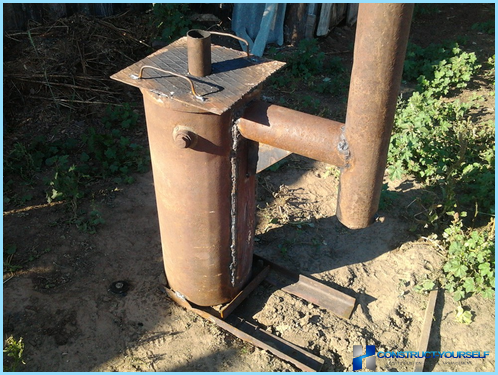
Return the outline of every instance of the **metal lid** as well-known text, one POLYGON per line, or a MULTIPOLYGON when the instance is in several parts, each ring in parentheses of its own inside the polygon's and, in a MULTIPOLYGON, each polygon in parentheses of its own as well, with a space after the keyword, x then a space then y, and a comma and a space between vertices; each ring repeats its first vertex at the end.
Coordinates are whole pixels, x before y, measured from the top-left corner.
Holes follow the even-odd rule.
POLYGON ((159 50, 140 61, 111 76, 112 79, 143 89, 147 89, 156 94, 213 113, 220 115, 228 110, 254 88, 260 84, 276 71, 283 67, 285 63, 255 56, 247 57, 247 53, 215 45, 211 45, 212 73, 204 77, 193 77, 188 72, 187 47, 187 38, 185 37, 159 50), (159 71, 165 70, 188 77, 196 88, 194 94, 188 81, 184 78, 159 71), (159 68, 160 70, 150 69, 143 69, 142 78, 138 77, 143 66, 159 68))

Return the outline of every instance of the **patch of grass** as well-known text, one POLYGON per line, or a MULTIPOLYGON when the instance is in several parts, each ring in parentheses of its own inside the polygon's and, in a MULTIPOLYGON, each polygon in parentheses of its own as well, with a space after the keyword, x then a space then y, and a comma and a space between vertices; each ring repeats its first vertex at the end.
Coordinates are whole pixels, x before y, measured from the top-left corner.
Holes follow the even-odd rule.
POLYGON ((493 35, 495 32, 495 20, 489 20, 487 21, 474 23, 471 28, 473 30, 487 34, 493 35))
POLYGON ((442 217, 446 212, 454 209, 457 203, 472 207, 477 204, 481 210, 489 213, 494 205, 493 199, 489 199, 494 185, 494 129, 486 123, 481 123, 471 120, 469 112, 471 108, 478 106, 478 96, 465 103, 445 97, 452 89, 464 87, 479 68, 475 57, 460 50, 459 54, 446 61, 442 60, 433 67, 433 79, 429 81, 424 75, 419 77, 420 87, 408 101, 400 101, 396 114, 394 128, 388 160, 390 178, 398 179, 407 174, 411 174, 428 186, 439 187, 443 194, 442 212, 429 221, 434 222, 442 217))
MULTIPOLYGON (((18 142, 7 156, 5 162, 5 168, 8 174, 20 176, 26 186, 34 185, 38 172, 46 175, 44 182, 47 187, 46 198, 49 203, 56 201, 66 201, 72 212, 71 221, 76 223, 79 228, 90 233, 94 232, 97 225, 103 223, 103 219, 94 215, 89 218, 81 217, 78 211, 79 201, 87 195, 89 185, 95 181, 109 179, 117 184, 126 183, 131 183, 135 180, 131 174, 135 172, 145 173, 150 167, 150 158, 147 151, 141 146, 133 142, 128 134, 136 127, 138 120, 138 114, 128 102, 120 106, 108 107, 102 121, 103 127, 88 127, 79 139, 70 138, 50 141, 43 137, 35 137, 27 146, 18 142)), ((19 188, 11 178, 4 185, 4 203, 15 202, 20 204, 32 199, 33 195, 31 191, 19 188)))
POLYGON ((395 200, 396 200, 397 193, 392 191, 389 191, 388 185, 386 182, 382 187, 380 199, 379 204, 379 210, 385 210, 392 206, 393 205, 395 200))
POLYGON ((28 256, 27 262, 31 262, 36 260, 37 259, 38 259, 43 255, 51 252, 53 250, 50 248, 46 248, 40 251, 35 248, 33 248, 30 253, 29 258, 28 256))
POLYGON ((320 49, 317 40, 313 39, 309 40, 305 39, 300 41, 297 47, 297 50, 290 55, 285 55, 275 50, 270 50, 270 55, 272 55, 275 60, 286 61, 287 64, 284 70, 288 72, 294 78, 299 78, 306 81, 310 79, 315 75, 323 73, 325 57, 325 54, 320 49))
POLYGON ((320 99, 319 99, 308 94, 302 96, 300 96, 297 103, 297 110, 317 115, 320 111, 322 107, 322 103, 321 103, 320 99))
POLYGON ((42 250, 35 247, 28 250, 26 256, 21 257, 16 244, 5 244, 4 247, 4 257, 3 270, 4 274, 7 273, 14 273, 19 270, 23 268, 26 264, 34 261, 38 259, 45 254, 49 253, 53 250, 48 247, 42 250))
POLYGON ((431 4, 415 4, 414 9, 414 11, 413 15, 414 19, 422 18, 422 16, 433 15, 439 14, 441 11, 438 6, 439 5, 431 4))
POLYGON ((95 208, 87 214, 82 212, 75 220, 76 225, 79 230, 86 233, 95 234, 97 230, 96 230, 98 226, 105 223, 105 221, 102 217, 101 213, 95 208))
MULTIPOLYGON (((455 61, 464 69, 471 69, 475 65, 467 65, 465 60, 473 60, 476 54, 463 52, 458 42, 454 41, 448 41, 437 44, 431 44, 425 48, 413 43, 409 43, 407 47, 406 55, 403 72, 403 79, 406 81, 416 82, 422 76, 428 81, 432 81, 437 73, 439 74, 451 71, 458 66, 448 68, 448 65, 452 65, 455 61), (443 69, 445 65, 447 68, 443 69)), ((453 77, 454 82, 458 77, 453 77)))
POLYGON ((127 129, 133 128, 137 125, 139 114, 135 111, 130 103, 125 103, 120 106, 110 106, 110 105, 106 107, 106 115, 102 120, 107 129, 118 125, 122 128, 127 129))

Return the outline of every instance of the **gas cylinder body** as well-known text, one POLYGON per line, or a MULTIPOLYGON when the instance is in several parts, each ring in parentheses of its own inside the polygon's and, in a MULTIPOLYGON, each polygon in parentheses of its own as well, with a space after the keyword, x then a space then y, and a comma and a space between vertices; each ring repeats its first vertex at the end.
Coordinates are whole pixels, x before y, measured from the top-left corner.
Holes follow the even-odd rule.
POLYGON ((246 284, 251 275, 255 220, 255 181, 256 159, 250 156, 257 153, 257 144, 241 137, 233 123, 233 109, 220 115, 211 113, 194 107, 164 98, 148 90, 142 90, 145 108, 159 220, 164 265, 169 287, 189 301, 201 306, 210 306, 225 303, 234 298, 246 284))

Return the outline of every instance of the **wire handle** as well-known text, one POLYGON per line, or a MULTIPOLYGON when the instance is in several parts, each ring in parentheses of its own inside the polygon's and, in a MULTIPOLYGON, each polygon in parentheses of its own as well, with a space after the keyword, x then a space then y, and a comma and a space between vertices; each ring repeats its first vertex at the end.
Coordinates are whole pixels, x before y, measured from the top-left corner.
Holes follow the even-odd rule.
POLYGON ((240 41, 244 42, 246 45, 246 52, 248 58, 250 55, 249 49, 249 45, 248 41, 238 36, 232 34, 219 32, 213 31, 207 31, 211 34, 223 36, 231 37, 240 41))
POLYGON ((145 65, 140 68, 139 74, 137 78, 142 79, 143 74, 143 70, 146 68, 155 70, 181 78, 182 78, 188 81, 190 85, 191 89, 191 91, 194 97, 202 101, 205 101, 205 98, 200 95, 199 96, 195 90, 195 89, 193 81, 191 79, 184 75, 169 71, 156 67, 148 65, 145 65))

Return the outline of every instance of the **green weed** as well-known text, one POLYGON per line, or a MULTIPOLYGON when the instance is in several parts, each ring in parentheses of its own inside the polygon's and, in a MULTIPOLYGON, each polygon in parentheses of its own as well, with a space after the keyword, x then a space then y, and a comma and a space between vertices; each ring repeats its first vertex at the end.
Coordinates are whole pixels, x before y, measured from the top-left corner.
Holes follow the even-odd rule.
POLYGON ((380 199, 379 204, 379 210, 385 210, 392 206, 393 205, 397 195, 397 193, 389 190, 388 185, 386 182, 382 187, 380 199))
POLYGON ((27 262, 31 262, 36 260, 40 258, 43 255, 48 253, 52 251, 52 249, 50 248, 46 248, 40 251, 35 248, 33 248, 30 252, 27 262))
POLYGON ((429 278, 425 278, 425 279, 416 285, 414 286, 414 290, 419 293, 427 293, 435 289, 436 284, 433 280, 429 278))
POLYGON ((298 101, 297 105, 297 109, 304 112, 312 114, 317 114, 320 112, 322 105, 321 101, 319 99, 307 94, 299 98, 298 101))
POLYGON ((458 215, 454 214, 455 218, 451 225, 445 230, 443 235, 445 244, 448 251, 448 257, 446 262, 443 267, 444 275, 443 286, 452 294, 455 301, 459 301, 473 294, 480 294, 486 298, 493 298, 494 294, 495 276, 495 250, 494 219, 492 219, 489 225, 485 228, 481 230, 465 229, 459 216, 464 216, 464 213, 458 215))
POLYGON ((431 4, 415 4, 414 9, 413 18, 416 19, 420 18, 422 16, 439 14, 441 11, 438 6, 439 5, 431 4))
POLYGON ((22 269, 22 265, 13 263, 13 258, 17 251, 17 246, 14 244, 8 244, 4 246, 3 268, 3 272, 6 273, 11 272, 15 272, 20 269, 22 269))
POLYGON ((465 309, 461 306, 458 306, 456 311, 455 312, 455 320, 456 322, 468 325, 472 323, 473 319, 472 313, 469 309, 465 309))
POLYGON ((93 208, 91 212, 87 215, 83 212, 75 221, 76 226, 79 230, 86 233, 95 234, 98 226, 105 223, 105 221, 102 217, 100 212, 97 209, 93 208))
POLYGON ((456 204, 471 206, 477 205, 483 211, 490 212, 494 205, 494 199, 489 199, 494 185, 494 130, 489 124, 472 121, 469 114, 470 108, 478 106, 480 98, 476 97, 465 103, 443 97, 453 89, 465 87, 467 83, 479 68, 474 54, 468 54, 454 47, 452 51, 455 55, 447 60, 442 60, 432 66, 433 72, 427 74, 434 79, 428 80, 424 74, 419 77, 420 87, 408 101, 400 101, 396 112, 394 128, 388 160, 389 165, 388 170, 392 179, 399 179, 402 175, 411 174, 426 185, 439 187, 443 195, 443 202, 439 205, 442 209, 429 220, 431 224, 445 215, 444 213, 454 209, 456 204))
MULTIPOLYGON (((459 55, 462 51, 458 42, 451 42, 447 41, 439 44, 431 44, 424 48, 414 43, 409 43, 406 52, 406 56, 403 68, 403 79, 406 81, 416 82, 419 77, 423 76, 430 82, 433 78, 438 66, 444 61, 444 65, 447 65, 447 61, 452 59, 459 55)), ((464 57, 465 57, 473 54, 465 54, 464 57)))
POLYGON ((192 28, 192 23, 188 16, 189 12, 189 5, 184 3, 154 3, 152 8, 153 18, 153 25, 157 30, 160 41, 171 42, 181 37, 186 35, 187 31, 192 28))
POLYGON ((300 78, 306 81, 318 74, 323 73, 323 66, 325 58, 325 54, 320 49, 318 43, 314 38, 309 40, 305 39, 299 42, 296 52, 286 58, 283 56, 278 54, 274 57, 278 60, 284 59, 287 63, 286 70, 290 71, 291 75, 295 78, 300 78))
POLYGON ((469 53, 462 51, 457 45, 451 51, 454 56, 441 60, 437 65, 433 67, 433 76, 427 78, 423 75, 418 78, 419 85, 426 92, 430 92, 433 97, 440 97, 448 94, 450 90, 465 88, 473 75, 482 67, 477 64, 477 58, 475 53, 469 53))
POLYGON ((327 59, 324 52, 321 51, 317 40, 312 39, 310 40, 302 40, 298 45, 296 50, 291 54, 286 54, 274 48, 270 48, 268 54, 273 58, 280 61, 285 61, 287 64, 285 68, 270 79, 271 84, 280 88, 284 88, 288 91, 292 92, 296 90, 300 84, 305 85, 315 92, 323 94, 342 95, 347 91, 349 76, 345 70, 341 59, 336 57, 327 59))
POLYGON ((279 170, 280 168, 286 164, 287 164, 288 160, 287 159, 283 159, 273 164, 269 167, 267 169, 273 172, 275 172, 279 170))
POLYGON ((472 30, 476 30, 476 31, 492 35, 495 33, 495 21, 493 20, 488 20, 490 21, 480 22, 474 23, 471 28, 472 30))
MULTIPOLYGON (((475 54, 462 51, 456 42, 422 48, 415 45, 409 45, 403 78, 419 82, 418 90, 406 101, 400 100, 395 117, 395 122, 388 159, 388 171, 391 178, 396 179, 409 174, 425 185, 431 196, 419 198, 425 209, 425 219, 418 220, 427 228, 431 227, 443 231, 442 249, 446 250, 446 259, 440 275, 426 278, 414 288, 422 292, 433 289, 438 281, 458 302, 476 293, 492 299, 494 293, 494 217, 483 230, 467 227, 469 221, 462 209, 475 209, 474 223, 478 214, 494 216, 494 188, 495 170, 494 125, 492 121, 482 122, 471 116, 471 108, 479 108, 480 96, 474 96, 464 103, 451 98, 457 90, 464 88, 481 67, 475 54)), ((456 320, 469 325, 472 320, 471 312, 462 309, 457 312, 456 320)), ((494 57, 487 63, 494 69, 494 57)))
POLYGON ((340 169, 334 166, 330 165, 325 168, 325 173, 320 177, 324 179, 325 179, 329 177, 329 176, 333 176, 334 178, 338 179, 340 175, 340 169))
POLYGON ((138 121, 138 113, 136 113, 130 103, 125 103, 119 106, 108 106, 106 109, 106 116, 103 117, 102 121, 107 128, 113 127, 117 125, 124 129, 134 128, 138 121))
POLYGON ((24 352, 24 344, 23 339, 21 336, 18 341, 14 339, 13 336, 10 336, 6 339, 3 351, 7 357, 7 361, 4 361, 4 365, 3 370, 6 372, 16 372, 19 366, 22 364, 24 365, 25 363, 22 357, 24 352), (5 366, 5 362, 9 363, 5 366))

